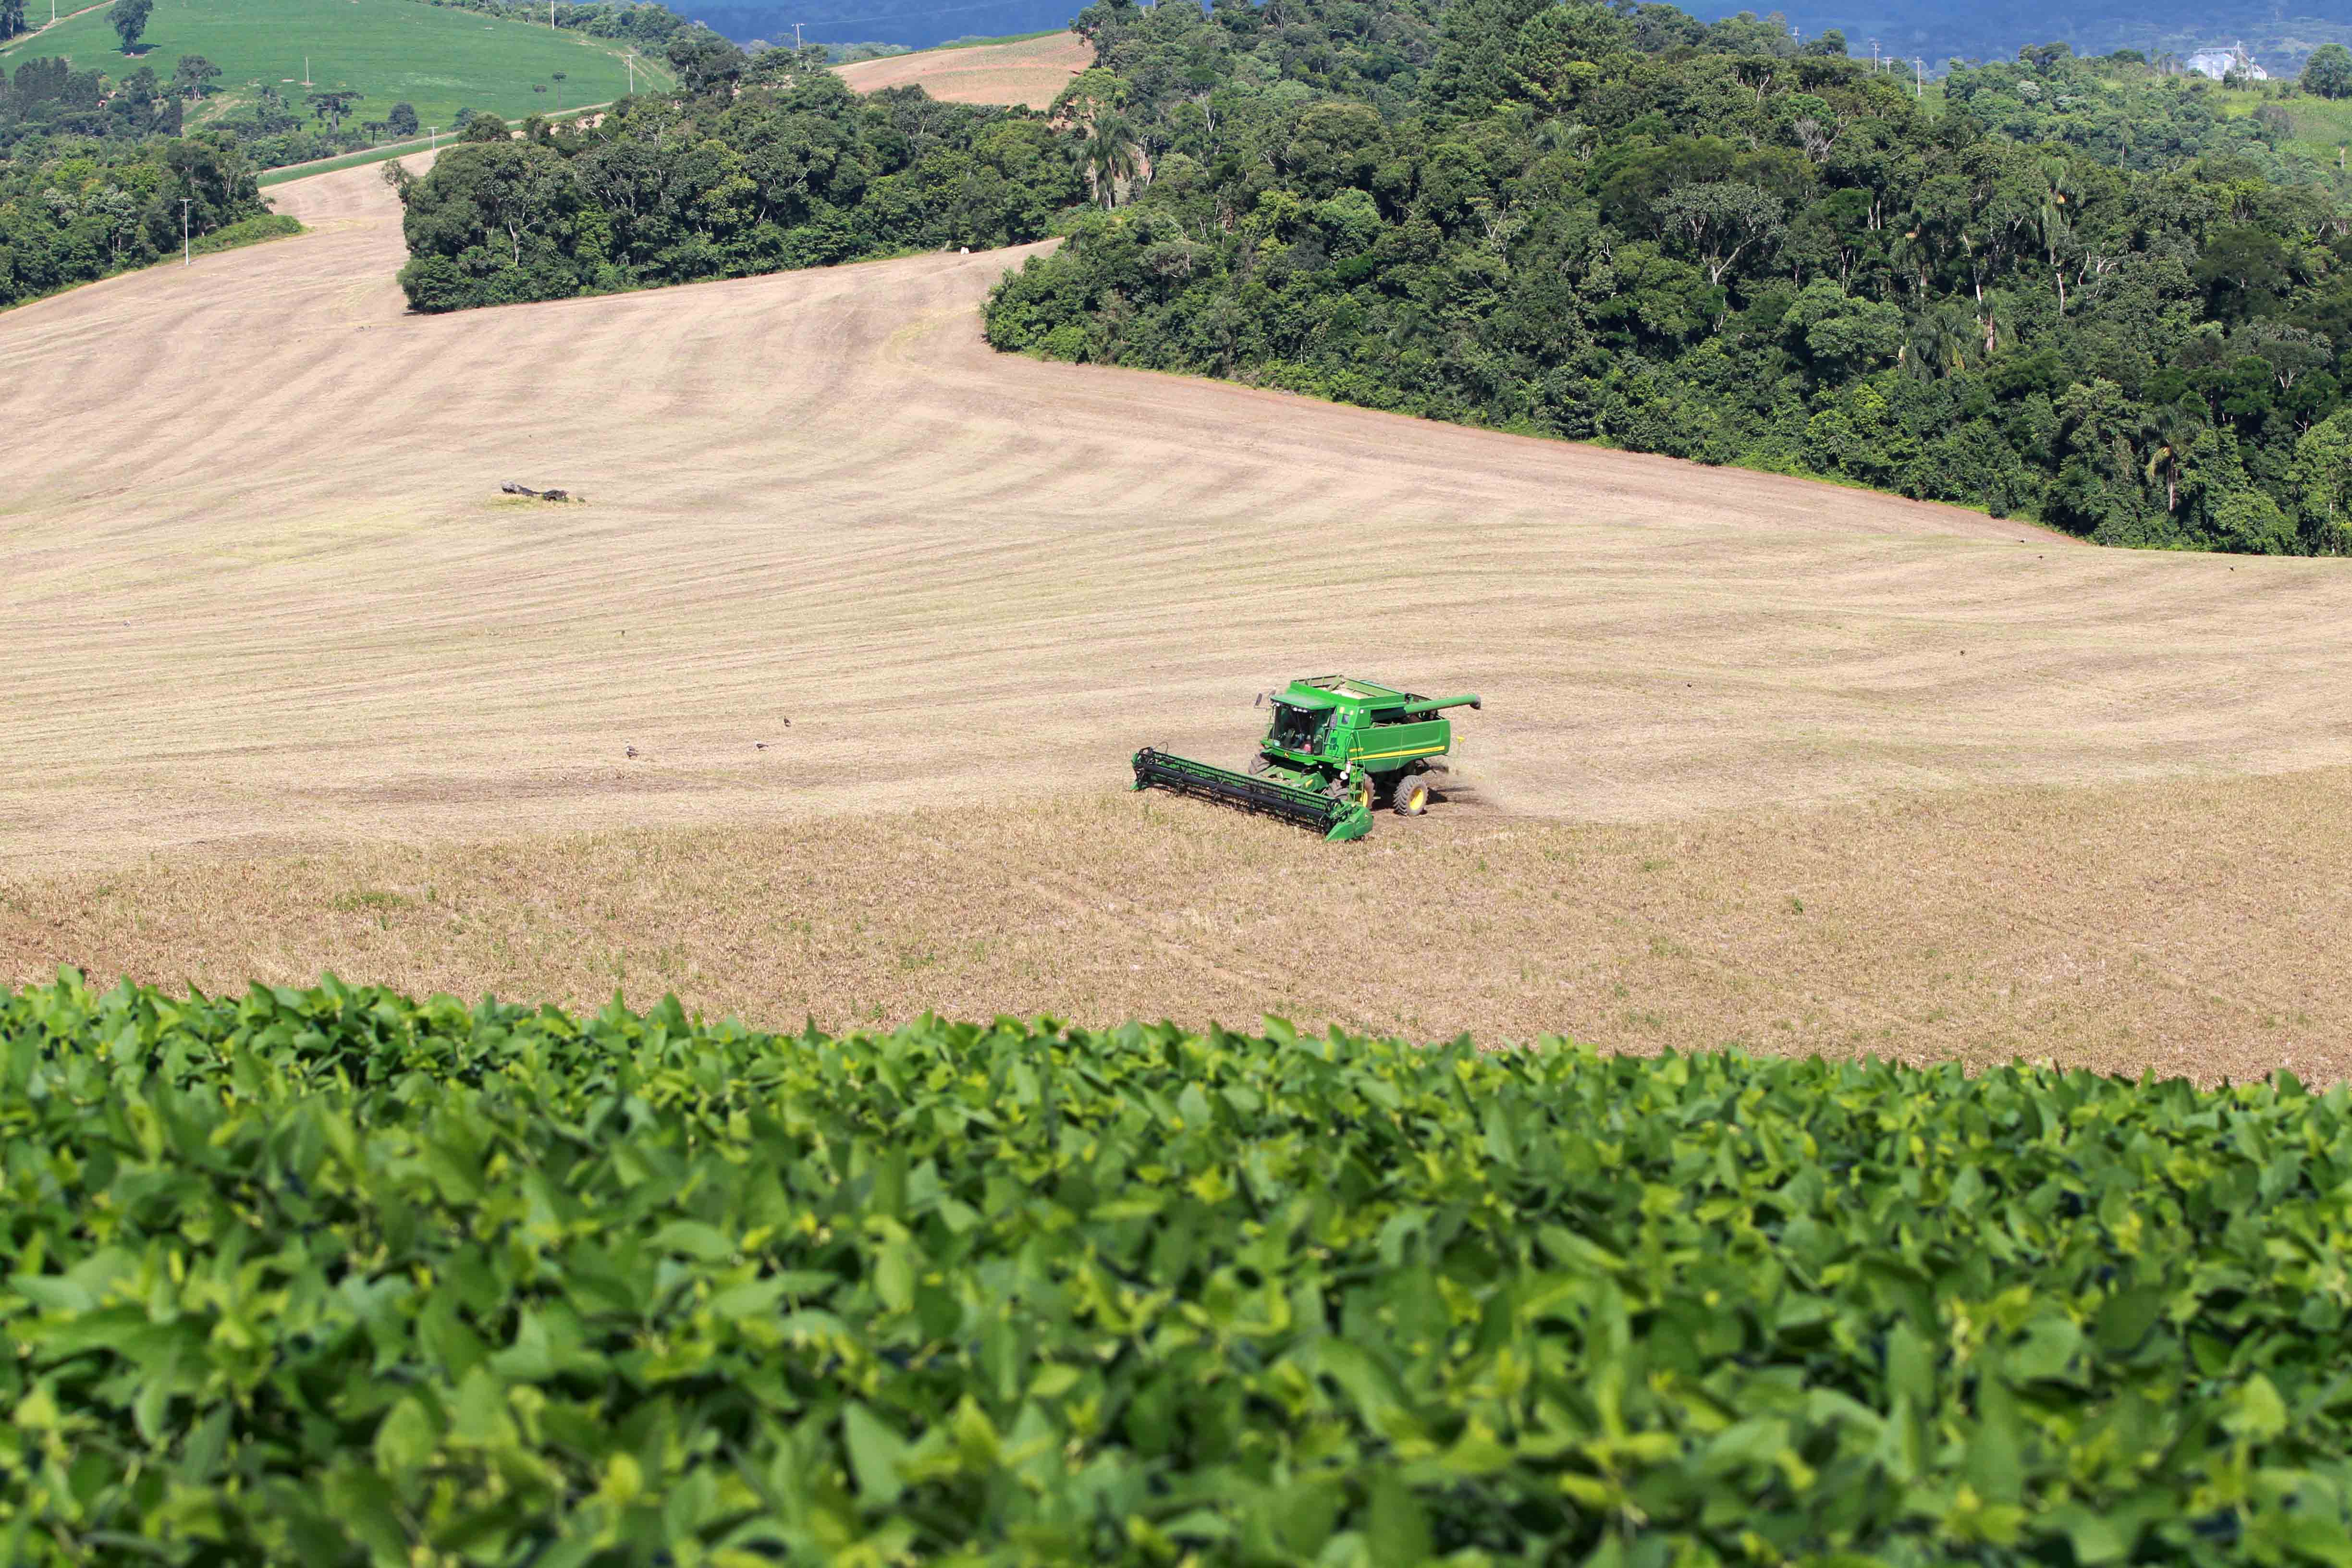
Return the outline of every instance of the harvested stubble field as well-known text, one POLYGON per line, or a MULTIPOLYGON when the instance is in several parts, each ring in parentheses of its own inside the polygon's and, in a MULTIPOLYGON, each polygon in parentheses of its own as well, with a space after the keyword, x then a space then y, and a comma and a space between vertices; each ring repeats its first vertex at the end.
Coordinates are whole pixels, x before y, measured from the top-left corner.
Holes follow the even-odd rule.
POLYGON ((60 959, 163 982, 345 977, 590 1004, 619 987, 773 1021, 1049 1009, 1082 1019, 1255 1017, 1500 1039, 1557 1029, 1622 1047, 1724 1042, 2249 1074, 2284 1064, 2325 1079, 2352 1069, 2352 946, 2340 939, 2352 879, 2352 580, 2335 563, 2102 552, 2010 521, 1801 482, 1417 422, 1246 389, 992 355, 974 308, 1008 258, 945 256, 439 319, 401 312, 397 212, 371 169, 275 192, 314 232, 287 243, 114 280, 0 317, 0 376, 34 393, 45 437, 0 451, 0 605, 10 649, 0 828, 0 979, 36 979, 60 959), (1457 799, 1348 849, 1188 803, 1112 795, 1139 742, 1238 762, 1258 721, 1249 694, 1285 676, 1338 668, 1487 698, 1464 722, 1457 799), (571 488, 585 507, 504 501, 504 479, 571 488))
POLYGON ((1066 31, 1003 43, 925 50, 835 68, 846 82, 860 93, 898 87, 920 86, 932 98, 947 101, 985 104, 1022 104, 1036 110, 1047 109, 1071 79, 1094 62, 1092 45, 1074 33, 1066 31))

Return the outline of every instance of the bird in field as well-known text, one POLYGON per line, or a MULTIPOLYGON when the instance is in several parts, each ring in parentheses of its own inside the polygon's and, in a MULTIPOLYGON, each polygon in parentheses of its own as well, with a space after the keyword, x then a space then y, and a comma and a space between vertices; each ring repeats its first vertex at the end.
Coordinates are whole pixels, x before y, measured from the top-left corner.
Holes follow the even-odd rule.
POLYGON ((634 759, 637 757, 639 752, 632 745, 625 747, 625 753, 627 758, 634 759))

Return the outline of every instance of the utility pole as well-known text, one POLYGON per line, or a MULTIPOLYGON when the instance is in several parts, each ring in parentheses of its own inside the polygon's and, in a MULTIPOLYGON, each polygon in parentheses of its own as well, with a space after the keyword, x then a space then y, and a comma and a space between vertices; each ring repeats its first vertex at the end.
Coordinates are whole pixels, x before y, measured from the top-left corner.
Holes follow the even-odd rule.
POLYGON ((794 25, 795 32, 795 52, 797 53, 803 46, 802 41, 802 31, 803 24, 796 21, 794 25))
POLYGON ((192 245, 190 236, 190 225, 189 213, 192 198, 181 198, 184 210, 184 267, 192 267, 192 245))
POLYGON ((1873 68, 1874 74, 1881 69, 1879 42, 1874 37, 1871 41, 1873 51, 1873 68))
POLYGON ((1915 58, 1915 100, 1924 99, 1924 59, 1915 58))
POLYGON ((633 48, 625 54, 625 61, 628 68, 628 93, 634 97, 634 67, 635 52, 633 48))

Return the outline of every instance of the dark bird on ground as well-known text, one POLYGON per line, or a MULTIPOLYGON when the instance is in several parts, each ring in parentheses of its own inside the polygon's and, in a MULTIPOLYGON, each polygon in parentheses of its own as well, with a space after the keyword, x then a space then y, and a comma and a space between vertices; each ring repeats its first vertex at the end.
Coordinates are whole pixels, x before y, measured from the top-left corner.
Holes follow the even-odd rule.
POLYGON ((633 744, 625 748, 625 755, 631 759, 637 758, 638 752, 633 744))

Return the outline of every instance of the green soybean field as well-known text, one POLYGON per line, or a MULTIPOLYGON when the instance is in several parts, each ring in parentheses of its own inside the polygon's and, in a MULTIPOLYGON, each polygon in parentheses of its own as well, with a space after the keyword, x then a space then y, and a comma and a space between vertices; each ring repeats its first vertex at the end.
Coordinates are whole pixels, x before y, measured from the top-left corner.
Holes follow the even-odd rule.
POLYGON ((937 1563, 2342 1563, 2352 1561, 2351 1098, 2277 1078, 2214 1090, 2020 1066, 1985 1072, 1712 1055, 1615 1057, 1555 1039, 1507 1050, 1300 1034, 926 1021, 887 1035, 769 1034, 662 1007, 586 1016, 322 984, 215 998, 91 985, 71 972, 0 999, 0 1559, 12 1563, 598 1564, 937 1563))
POLYGON ((300 120, 312 120, 308 96, 324 89, 358 92, 346 116, 354 122, 383 119, 395 102, 409 102, 422 121, 450 132, 461 107, 515 119, 613 100, 637 86, 668 86, 672 78, 657 49, 627 62, 629 43, 410 0, 164 0, 153 8, 139 45, 125 54, 108 7, 84 11, 0 50, 0 68, 14 69, 22 60, 56 56, 120 79, 143 65, 169 82, 184 55, 201 55, 221 69, 214 92, 188 110, 192 129, 254 102, 265 88, 279 92, 300 120))

